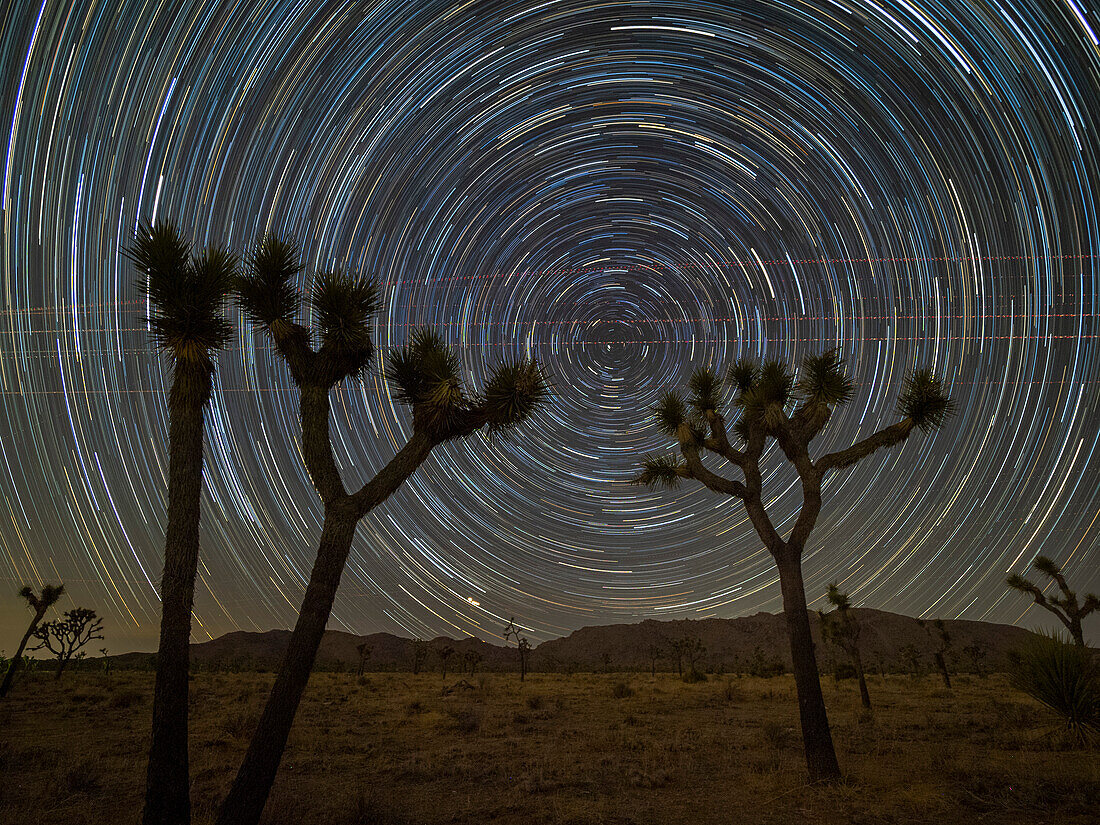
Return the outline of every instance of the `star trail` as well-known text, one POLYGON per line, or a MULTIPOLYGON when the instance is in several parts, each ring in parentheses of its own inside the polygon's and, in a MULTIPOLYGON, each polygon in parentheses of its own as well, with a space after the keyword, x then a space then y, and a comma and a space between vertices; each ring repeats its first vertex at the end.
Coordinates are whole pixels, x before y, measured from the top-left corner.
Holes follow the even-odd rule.
MULTIPOLYGON (((510 615, 538 641, 591 623, 739 615, 781 608, 776 571, 741 508, 696 485, 655 493, 629 484, 644 454, 666 448, 648 412, 662 390, 681 387, 696 366, 722 368, 741 355, 793 360, 838 346, 858 389, 817 442, 818 451, 840 448, 890 422, 906 370, 927 365, 944 377, 960 411, 947 427, 833 476, 803 570, 811 600, 838 578, 856 603, 915 615, 1041 623, 1002 579, 1045 552, 1081 590, 1100 588, 1100 295, 1099 8, 1082 0, 838 0, 647 3, 601 2, 74 2, 13 0, 4 10, 1 124, 3 306, 0 310, 0 590, 0 622, 23 622, 17 587, 62 579, 68 599, 103 614, 110 648, 155 648, 166 501, 167 364, 151 344, 134 270, 121 253, 141 219, 173 219, 196 244, 224 243, 241 253, 268 231, 297 238, 309 270, 342 267, 383 284, 376 368, 334 396, 334 443, 349 486, 371 476, 407 438, 411 420, 384 385, 385 352, 422 324, 441 331, 478 387, 499 361, 531 355, 544 363, 554 397, 535 422, 504 438, 476 437, 438 449, 414 479, 361 524, 329 627, 356 632, 497 636, 510 615)), ((320 533, 321 508, 299 458, 296 393, 270 342, 232 311, 238 334, 220 357, 210 416, 195 637, 292 625, 320 533)), ((788 530, 801 502, 795 475, 773 454, 765 481, 775 522, 788 530)))

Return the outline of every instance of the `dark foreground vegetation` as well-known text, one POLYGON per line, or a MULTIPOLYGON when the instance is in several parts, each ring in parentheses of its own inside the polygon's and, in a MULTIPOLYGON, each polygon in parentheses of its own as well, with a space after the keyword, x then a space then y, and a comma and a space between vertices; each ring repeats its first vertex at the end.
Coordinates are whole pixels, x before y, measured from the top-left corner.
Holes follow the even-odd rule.
MULTIPOLYGON (((868 675, 875 712, 862 709, 856 680, 822 680, 844 776, 838 785, 807 786, 792 677, 715 676, 690 684, 670 673, 528 674, 524 683, 514 674, 433 673, 315 673, 309 682, 263 821, 269 823, 323 822, 332 825, 396 825, 400 823, 718 823, 1094 823, 1100 799, 1100 751, 1077 745, 1053 712, 1011 687, 1004 676, 955 675, 949 692, 938 676, 868 675)), ((26 673, 0 712, 0 823, 102 825, 138 821, 142 809, 153 687, 152 673, 74 671, 59 683, 45 672, 26 673)), ((191 753, 193 822, 212 823, 249 742, 275 675, 252 673, 198 673, 191 683, 191 753)))

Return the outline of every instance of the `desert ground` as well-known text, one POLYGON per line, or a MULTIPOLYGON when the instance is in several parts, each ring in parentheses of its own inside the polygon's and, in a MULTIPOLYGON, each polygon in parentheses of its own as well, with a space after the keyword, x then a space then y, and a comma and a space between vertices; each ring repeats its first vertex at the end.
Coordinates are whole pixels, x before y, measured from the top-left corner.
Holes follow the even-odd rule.
MULTIPOLYGON (((561 825, 692 823, 1047 823, 1093 825, 1100 820, 1100 751, 1076 748, 1057 733, 1053 716, 998 676, 957 676, 950 691, 936 677, 874 676, 870 682, 874 712, 862 711, 854 681, 823 681, 844 781, 832 787, 806 785, 792 676, 761 678, 724 676, 686 685, 673 674, 530 674, 522 684, 516 674, 414 675, 406 673, 314 673, 297 719, 264 820, 269 825, 316 822, 332 825, 382 825, 486 822, 561 825)), ((57 683, 46 673, 28 673, 0 708, 0 822, 24 825, 113 825, 139 821, 151 714, 152 673, 77 671, 57 683)), ((242 757, 273 675, 260 673, 200 673, 192 677, 191 769, 195 824, 210 823, 242 757)))

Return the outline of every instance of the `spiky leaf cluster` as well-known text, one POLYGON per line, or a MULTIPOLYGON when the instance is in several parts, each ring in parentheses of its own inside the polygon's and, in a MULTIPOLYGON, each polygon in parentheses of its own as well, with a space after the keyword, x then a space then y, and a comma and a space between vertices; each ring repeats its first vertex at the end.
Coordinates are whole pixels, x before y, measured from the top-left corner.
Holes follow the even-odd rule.
POLYGON ((470 406, 463 389, 458 358, 437 332, 428 328, 419 328, 414 332, 406 345, 392 352, 387 367, 387 376, 394 399, 411 406, 414 413, 414 427, 422 428, 441 436, 454 429, 470 406))
POLYGON ((666 435, 675 436, 681 425, 687 422, 689 414, 687 406, 682 398, 678 393, 671 391, 666 391, 660 398, 653 411, 660 431, 666 435))
POLYGON ((795 385, 794 377, 790 370, 780 362, 775 360, 768 360, 761 366, 756 382, 738 396, 737 402, 749 419, 763 418, 770 426, 774 426, 778 417, 786 406, 792 399, 795 385))
POLYGON ((848 594, 840 591, 838 583, 834 581, 828 585, 827 594, 827 600, 839 610, 844 611, 848 610, 851 606, 848 594))
POLYGON ((691 392, 690 402, 692 407, 699 415, 704 416, 709 412, 718 411, 721 406, 721 382, 717 376, 712 370, 705 368, 698 368, 692 375, 689 381, 689 388, 691 392))
POLYGON ((756 362, 750 359, 741 358, 729 367, 727 378, 739 394, 745 393, 756 384, 759 374, 759 368, 756 362))
POLYGON ((634 479, 633 483, 651 488, 661 486, 669 488, 675 488, 685 476, 686 469, 677 456, 673 455, 653 455, 644 457, 642 472, 634 479))
POLYGON ((210 248, 194 258, 190 254, 190 248, 172 224, 160 222, 154 225, 142 225, 132 246, 123 251, 144 275, 138 286, 150 303, 151 313, 147 320, 157 345, 166 350, 178 361, 208 363, 213 352, 225 346, 232 337, 232 327, 224 315, 224 307, 235 285, 237 258, 222 248, 210 248))
POLYGON ((917 427, 926 432, 930 432, 941 427, 954 412, 955 406, 946 393, 943 382, 928 369, 914 370, 907 378, 897 404, 897 410, 899 414, 912 420, 917 427))
POLYGON ((300 303, 296 284, 297 278, 302 270, 296 245, 269 234, 257 246, 249 256, 247 274, 238 281, 238 300, 250 320, 268 327, 280 324, 291 324, 298 318, 300 303))
POLYGON ((527 419, 548 396, 549 388, 537 361, 525 359, 515 363, 502 365, 497 368, 486 386, 482 399, 490 431, 498 431, 512 427, 527 419))
POLYGON ((369 364, 374 352, 371 318, 379 307, 378 287, 367 279, 338 272, 326 272, 317 274, 311 294, 311 302, 322 343, 322 355, 338 363, 337 374, 351 376, 360 374, 369 364))
POLYGON ((1057 635, 1041 633, 1030 637, 1021 650, 1009 657, 1011 665, 1009 679, 1012 685, 1048 707, 1061 717, 1069 734, 1082 745, 1100 740, 1100 667, 1088 649, 1070 644, 1057 635))
POLYGON ((818 403, 834 406, 846 403, 851 397, 853 390, 853 383, 844 373, 844 362, 836 348, 820 354, 807 357, 804 361, 797 387, 799 393, 804 400, 810 403, 818 403))

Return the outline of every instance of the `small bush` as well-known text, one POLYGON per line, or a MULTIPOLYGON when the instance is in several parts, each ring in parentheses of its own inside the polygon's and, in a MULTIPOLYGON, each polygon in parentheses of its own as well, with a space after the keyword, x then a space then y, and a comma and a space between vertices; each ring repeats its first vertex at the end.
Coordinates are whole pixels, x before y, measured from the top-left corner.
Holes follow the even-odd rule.
POLYGON ((1009 678, 1012 685, 1048 707, 1061 717, 1069 734, 1079 745, 1094 742, 1100 734, 1100 668, 1088 649, 1071 644, 1056 635, 1038 634, 1011 658, 1009 678))
POLYGON ((690 684, 708 681, 705 673, 692 669, 685 672, 682 677, 682 682, 690 684))
POLYGON ((143 701, 144 697, 142 693, 133 689, 123 689, 114 694, 109 703, 111 708, 126 709, 131 707, 136 703, 143 701))
POLYGON ((542 709, 545 705, 545 701, 542 696, 537 695, 533 695, 526 698, 526 704, 529 709, 535 711, 542 709))
POLYGON ((617 682, 612 689, 612 693, 613 697, 619 699, 628 698, 634 695, 634 691, 630 686, 623 682, 617 682))
POLYGON ((480 729, 481 723, 481 716, 475 711, 471 709, 454 709, 449 712, 451 719, 451 728, 458 733, 467 734, 471 734, 476 732, 480 729))
POLYGON ((425 708, 423 704, 420 700, 414 700, 405 705, 405 715, 410 716, 417 715, 425 712, 425 708))

